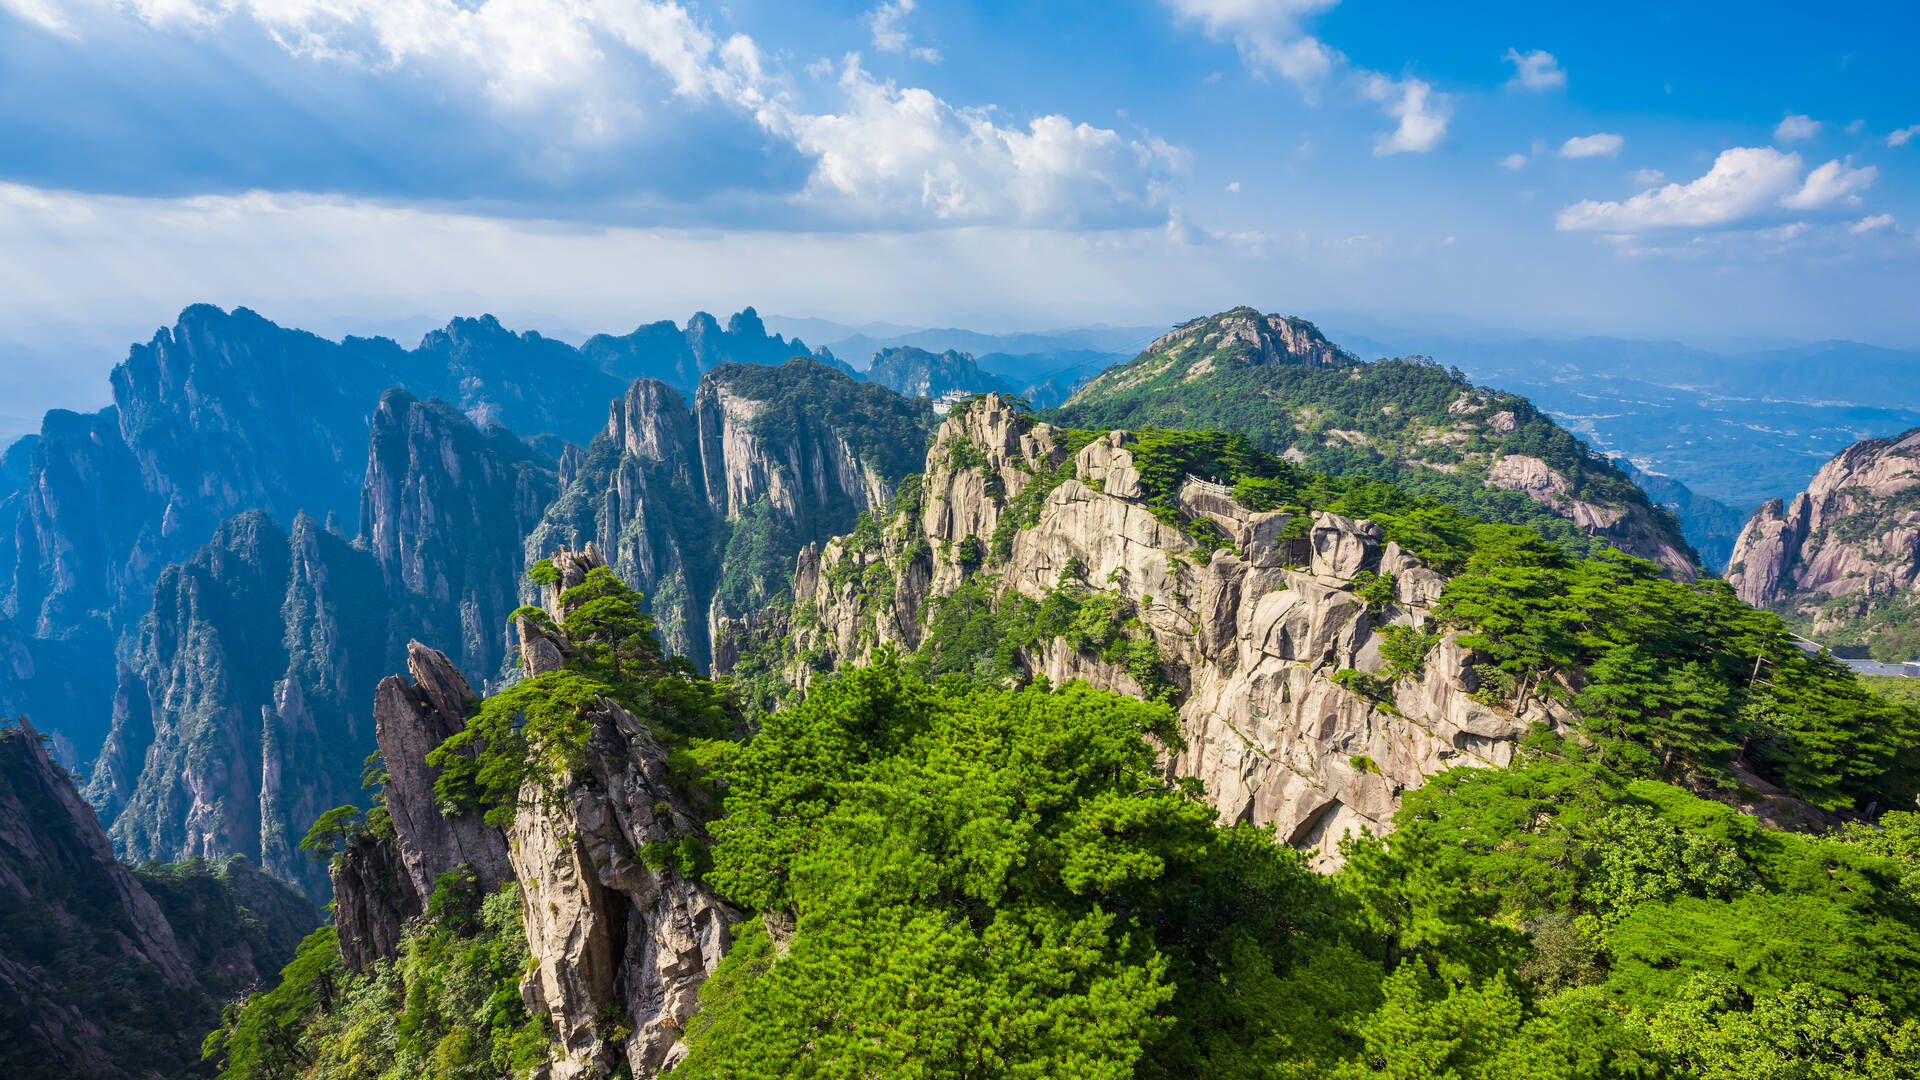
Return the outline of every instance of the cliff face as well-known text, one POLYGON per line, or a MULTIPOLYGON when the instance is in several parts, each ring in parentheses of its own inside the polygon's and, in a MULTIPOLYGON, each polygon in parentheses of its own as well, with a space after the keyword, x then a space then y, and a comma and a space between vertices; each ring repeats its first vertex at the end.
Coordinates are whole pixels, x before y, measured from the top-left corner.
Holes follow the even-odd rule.
POLYGON ((880 644, 920 647, 944 600, 966 585, 984 585, 1000 604, 1019 596, 1043 604, 1058 590, 1099 598, 1135 615, 1130 633, 1151 644, 1157 663, 1142 664, 1135 649, 1096 651, 1063 635, 1024 650, 1018 660, 1029 672, 1139 695, 1160 680, 1176 691, 1186 748, 1168 763, 1172 772, 1201 779, 1223 818, 1274 824, 1285 841, 1330 855, 1349 828, 1388 829, 1401 792, 1452 764, 1505 764, 1531 722, 1564 719, 1536 700, 1520 716, 1473 701, 1472 655, 1451 636, 1436 640, 1417 673, 1383 676, 1382 630, 1423 625, 1444 579, 1364 523, 1322 513, 1302 523, 1283 513, 1250 513, 1213 485, 1187 482, 1177 497, 1186 519, 1208 518, 1231 542, 1231 549, 1209 552, 1188 534, 1153 515, 1125 432, 1108 433, 1069 455, 1063 434, 992 397, 947 420, 929 452, 918 498, 900 500, 878 530, 803 551, 796 566, 792 613, 754 627, 728 626, 726 660, 736 662, 739 646, 790 637, 782 678, 803 689, 817 671, 868 657, 880 644), (1374 575, 1393 575, 1391 598, 1369 600, 1356 593, 1374 575), (1053 484, 1036 504, 1026 488, 1033 483, 1053 484), (1032 524, 1003 519, 1020 505, 1032 524), (982 543, 989 536, 1005 542, 1002 555, 982 543))
MULTIPOLYGON (((540 1074, 558 1080, 611 1077, 623 1064, 637 1077, 651 1077, 680 1056, 680 1034, 697 1007, 697 991, 722 958, 739 915, 657 852, 676 849, 688 838, 705 843, 704 816, 670 780, 666 749, 641 720, 615 701, 600 697, 587 711, 589 733, 580 765, 557 789, 523 788, 512 822, 503 830, 474 817, 446 819, 435 802, 425 754, 464 725, 468 688, 444 656, 416 645, 409 652, 410 679, 384 680, 376 706, 393 832, 391 840, 365 838, 335 865, 336 919, 343 956, 358 967, 374 956, 392 956, 403 920, 417 915, 436 875, 465 866, 489 889, 511 879, 520 884, 525 932, 535 963, 520 987, 529 1008, 550 1016, 555 1034, 554 1058, 540 1074)), ((555 671, 572 644, 523 620, 527 636, 520 650, 528 677, 555 671)), ((591 550, 555 554, 565 582, 604 562, 591 550)))
POLYGON ((227 521, 194 560, 164 570, 114 699, 114 723, 87 789, 123 855, 138 860, 243 854, 320 896, 326 873, 296 847, 310 822, 332 806, 364 800, 359 781, 362 761, 375 745, 375 727, 364 710, 383 674, 407 659, 406 642, 413 636, 444 645, 476 682, 497 674, 506 657, 506 618, 516 604, 522 539, 555 485, 550 466, 502 428, 481 431, 453 409, 396 391, 385 396, 375 414, 363 496, 362 536, 351 542, 301 513, 286 534, 263 512, 252 511, 227 521))
POLYGON ((932 416, 928 408, 809 360, 793 360, 777 368, 728 364, 707 373, 691 406, 670 386, 651 380, 637 381, 611 409, 607 425, 585 450, 562 459, 562 491, 525 543, 528 559, 559 546, 597 545, 620 577, 647 595, 668 650, 708 664, 713 620, 746 613, 784 585, 792 556, 801 546, 851 529, 861 512, 885 504, 894 486, 915 464, 932 416))
POLYGON ((0 612, 23 639, 84 643, 82 669, 71 679, 34 688, 19 704, 48 727, 56 725, 89 757, 104 735, 116 659, 130 656, 162 568, 191 557, 221 521, 247 510, 264 510, 285 524, 301 509, 323 519, 353 514, 364 475, 369 406, 394 385, 447 398, 481 420, 502 420, 522 430, 585 438, 620 384, 561 343, 505 332, 493 319, 458 320, 411 352, 386 339, 349 338, 337 343, 278 326, 250 311, 196 305, 129 355, 112 373, 114 406, 95 415, 49 412, 40 437, 23 452, 9 455, 0 507, 0 612))
POLYGON ((501 671, 510 644, 506 618, 516 605, 524 572, 521 545, 557 492, 556 466, 501 426, 480 428, 441 402, 421 402, 402 389, 385 393, 372 417, 369 454, 361 498, 359 542, 377 559, 388 590, 414 598, 419 615, 414 632, 449 649, 460 669, 485 679, 501 671))
POLYGON ((318 916, 287 889, 246 866, 144 870, 137 876, 118 862, 92 811, 47 754, 37 731, 23 721, 0 730, 0 1070, 17 1077, 94 1076, 110 1078, 181 1073, 197 1061, 200 1031, 217 1021, 221 996, 276 972, 318 916))
POLYGON ((117 849, 135 862, 244 854, 273 872, 316 889, 325 879, 296 844, 313 818, 330 807, 357 799, 360 761, 372 747, 372 733, 361 704, 379 671, 393 664, 384 591, 373 560, 302 514, 289 535, 257 510, 230 520, 192 561, 164 571, 117 701, 114 727, 89 784, 88 794, 108 821, 117 849))
POLYGON ((1460 374, 1419 358, 1364 363, 1325 339, 1310 322, 1240 308, 1183 325, 1153 343, 1133 361, 1110 369, 1082 387, 1057 411, 1061 422, 1090 428, 1214 427, 1243 433, 1263 448, 1322 472, 1380 474, 1409 490, 1441 498, 1488 519, 1538 526, 1544 518, 1563 543, 1580 548, 1601 542, 1656 562, 1677 578, 1691 580, 1698 565, 1672 514, 1655 506, 1616 465, 1593 453, 1522 397, 1474 386, 1460 374))
MULTIPOLYGON (((1749 519, 1735 544, 1728 579, 1747 603, 1782 610, 1822 639, 1920 652, 1911 626, 1920 622, 1912 610, 1920 599, 1920 428, 1889 439, 1867 439, 1848 448, 1821 468, 1807 489, 1788 503, 1772 499, 1749 519)), ((1889 653, 1887 659, 1911 659, 1907 654, 1889 653)))

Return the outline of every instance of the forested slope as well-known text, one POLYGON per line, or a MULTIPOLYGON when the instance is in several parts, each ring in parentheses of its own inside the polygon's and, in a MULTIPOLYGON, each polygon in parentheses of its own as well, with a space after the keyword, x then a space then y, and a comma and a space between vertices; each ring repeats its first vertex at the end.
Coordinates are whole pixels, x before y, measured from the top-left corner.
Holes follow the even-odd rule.
POLYGON ((1099 375, 1046 418, 1082 428, 1214 428, 1244 433, 1259 447, 1322 472, 1376 477, 1492 520, 1532 526, 1576 553, 1608 543, 1687 577, 1697 571, 1697 561, 1670 513, 1653 505, 1618 466, 1591 451, 1521 396, 1474 385, 1458 372, 1419 358, 1363 362, 1331 343, 1310 322, 1240 308, 1183 324, 1150 345, 1138 358, 1099 375))

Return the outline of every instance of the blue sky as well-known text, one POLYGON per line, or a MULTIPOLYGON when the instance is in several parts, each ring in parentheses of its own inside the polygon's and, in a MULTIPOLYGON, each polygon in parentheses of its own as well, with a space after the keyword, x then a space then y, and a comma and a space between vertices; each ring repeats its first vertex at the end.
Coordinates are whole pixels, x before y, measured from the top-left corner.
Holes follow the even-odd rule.
POLYGON ((1495 326, 1628 336, 1824 338, 1920 345, 1920 90, 1920 9, 1912 4, 1686 5, 1396 4, 1341 0, 1156 0, 1011 4, 918 0, 692 3, 602 0, 0 0, 0 342, 88 327, 156 326, 188 301, 249 305, 285 322, 327 326, 491 310, 591 331, 751 303, 769 313, 998 329, 1170 321, 1244 302, 1288 312, 1358 312, 1407 324, 1495 326))

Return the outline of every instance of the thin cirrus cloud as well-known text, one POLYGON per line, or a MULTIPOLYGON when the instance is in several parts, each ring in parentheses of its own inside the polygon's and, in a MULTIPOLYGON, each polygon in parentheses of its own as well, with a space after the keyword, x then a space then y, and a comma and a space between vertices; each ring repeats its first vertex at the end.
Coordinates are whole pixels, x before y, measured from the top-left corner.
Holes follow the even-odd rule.
POLYGON ((1515 73, 1507 84, 1509 88, 1537 92, 1564 88, 1567 83, 1567 74, 1552 54, 1544 50, 1534 50, 1524 53, 1510 47, 1502 60, 1515 65, 1515 73))
POLYGON ((870 31, 874 47, 882 52, 903 53, 936 65, 942 61, 942 55, 937 49, 913 45, 911 33, 903 26, 907 18, 915 9, 917 0, 891 0, 869 11, 863 18, 870 31))
POLYGON ((1247 67, 1258 75, 1277 74, 1297 85, 1309 102, 1316 102, 1338 75, 1350 94, 1374 105, 1396 124, 1392 130, 1376 134, 1373 146, 1375 154, 1425 153, 1443 142, 1453 111, 1453 100, 1424 80, 1411 76, 1395 77, 1351 65, 1347 58, 1305 28, 1306 20, 1337 5, 1338 0, 1162 0, 1181 22, 1198 22, 1210 37, 1231 39, 1247 67))
POLYGON ((1566 159, 1580 159, 1598 157, 1617 157, 1625 143, 1624 137, 1618 134, 1608 133, 1597 133, 1592 135, 1573 137, 1566 140, 1559 152, 1559 156, 1566 159))
POLYGON ((1706 228, 1738 225, 1784 210, 1808 211, 1857 206, 1860 192, 1875 182, 1876 167, 1855 168, 1843 160, 1830 161, 1803 175, 1803 161, 1797 153, 1785 153, 1770 147, 1736 147, 1723 151, 1706 174, 1686 184, 1672 183, 1649 189, 1624 201, 1581 201, 1558 212, 1555 225, 1561 231, 1593 231, 1628 234, 1663 228, 1706 228))
MULTIPOLYGON (((436 97, 461 103, 477 133, 504 124, 521 139, 512 165, 548 185, 539 205, 550 206, 554 189, 598 163, 602 174, 615 176, 656 131, 703 116, 756 130, 770 153, 804 160, 804 178, 746 194, 762 224, 777 227, 932 227, 985 224, 1072 228, 1139 226, 1164 220, 1170 190, 1190 168, 1190 153, 1145 133, 1128 135, 1051 114, 1007 123, 991 108, 960 105, 867 73, 855 53, 829 66, 832 110, 803 108, 793 78, 747 34, 722 35, 671 0, 609 0, 585 6, 565 0, 483 0, 456 8, 445 0, 129 0, 119 9, 83 0, 0 0, 47 31, 74 37, 125 35, 128 20, 170 40, 198 41, 253 34, 298 63, 305 79, 362 78, 436 86, 436 97)), ((913 10, 913 0, 890 0, 867 23, 878 45, 914 49, 899 21, 913 10)), ((657 203, 658 191, 612 189, 594 195, 624 205, 657 203)))

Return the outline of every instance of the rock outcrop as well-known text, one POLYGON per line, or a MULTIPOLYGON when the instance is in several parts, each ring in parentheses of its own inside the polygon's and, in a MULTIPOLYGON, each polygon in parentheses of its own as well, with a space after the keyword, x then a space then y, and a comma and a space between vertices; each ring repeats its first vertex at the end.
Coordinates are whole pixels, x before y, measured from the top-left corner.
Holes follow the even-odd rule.
POLYGON ((794 359, 778 367, 726 364, 707 372, 691 405, 669 385, 640 379, 612 406, 606 426, 585 450, 562 459, 563 490, 525 544, 529 560, 559 547, 597 546, 620 577, 647 595, 666 648, 704 666, 709 662, 714 621, 750 611, 784 585, 794 551, 851 529, 861 512, 884 505, 896 484, 916 466, 931 422, 930 408, 807 359, 794 359))
POLYGON ((0 486, 0 615, 27 639, 82 644, 79 669, 66 679, 34 683, 21 702, 46 727, 57 724, 89 759, 103 739, 116 659, 132 653, 158 577, 166 566, 191 558, 220 522, 248 510, 263 510, 285 526, 302 509, 322 520, 353 515, 364 478, 369 409, 383 391, 401 385, 420 397, 440 396, 484 425, 497 420, 520 430, 585 439, 623 384, 565 344, 532 334, 511 334, 490 317, 455 320, 410 351, 385 338, 346 338, 339 343, 276 325, 250 310, 193 305, 146 343, 135 345, 112 374, 113 407, 89 416, 54 410, 26 451, 8 456, 0 486))
POLYGON ((653 1076, 676 1055, 683 1029, 696 1010, 698 990, 723 957, 740 914, 726 907, 704 885, 680 875, 677 853, 685 837, 704 842, 704 827, 667 776, 666 750, 642 722, 618 704, 604 698, 591 714, 585 767, 561 793, 523 792, 524 807, 509 830, 513 867, 522 885, 527 934, 537 964, 522 985, 529 1008, 545 1011, 553 1020, 560 1050, 549 1074, 556 1079, 608 1076, 623 1059, 637 1076, 653 1076), (626 1018, 630 1033, 619 1044, 610 1040, 603 1020, 610 1005, 626 1018))
MULTIPOLYGON (((1056 589, 1113 593, 1161 659, 1157 674, 1176 688, 1185 747, 1168 762, 1172 772, 1201 779, 1222 818, 1274 825, 1286 841, 1334 857, 1342 834, 1359 827, 1387 831, 1401 793, 1434 772, 1459 764, 1504 765, 1533 721, 1564 722, 1558 711, 1536 699, 1519 714, 1475 700, 1474 655, 1453 636, 1434 636, 1418 672, 1389 672, 1381 654, 1383 632, 1394 626, 1421 633, 1445 580, 1368 523, 1322 513, 1302 522, 1287 514, 1249 512, 1217 485, 1188 480, 1176 494, 1184 520, 1207 519, 1229 542, 1217 551, 1155 514, 1127 432, 1108 432, 1068 458, 1064 435, 995 397, 954 413, 939 430, 918 493, 897 501, 875 534, 837 539, 797 559, 792 613, 730 634, 733 641, 779 641, 788 656, 780 677, 803 690, 817 671, 866 658, 881 644, 917 649, 928 634, 926 612, 966 582, 985 582, 1003 603, 1016 596, 1042 602, 1056 589), (1355 589, 1390 575, 1391 598, 1364 598, 1355 589), (1031 521, 1006 520, 1017 504, 1027 508, 1031 521), (1029 484, 1051 484, 1037 504, 1029 484)), ((1030 674, 1082 679, 1119 692, 1140 694, 1142 673, 1055 639, 1019 657, 1030 674)))
POLYGON ((463 675, 445 654, 414 641, 408 644, 407 663, 411 679, 396 675, 382 680, 375 693, 373 712, 380 751, 386 768, 385 803, 400 838, 400 854, 413 891, 422 897, 430 895, 438 877, 463 865, 472 870, 481 889, 490 891, 511 878, 506 842, 499 829, 486 824, 477 814, 450 818, 442 813, 433 792, 437 771, 424 762, 427 754, 464 727, 469 703, 475 697, 463 675))
POLYGON ((972 355, 950 349, 938 354, 911 345, 880 350, 874 355, 864 377, 908 396, 936 398, 953 391, 1014 393, 1017 386, 1001 376, 980 369, 972 355))
POLYGON ((1820 469, 1806 490, 1787 502, 1772 499, 1750 518, 1735 544, 1728 579, 1742 599, 1755 606, 1779 609, 1803 624, 1815 637, 1854 637, 1857 624, 1874 613, 1902 611, 1920 602, 1920 428, 1894 438, 1862 440, 1833 458, 1820 469))
MULTIPOLYGON (((705 847, 705 816, 672 781, 666 748, 642 720, 612 698, 598 697, 586 712, 588 734, 579 767, 550 788, 531 783, 519 792, 510 825, 498 829, 477 816, 449 819, 435 805, 426 754, 464 726, 469 687, 445 655, 415 644, 409 650, 410 679, 394 676, 381 683, 375 707, 387 777, 384 792, 394 830, 391 840, 365 836, 335 864, 336 920, 343 958, 355 967, 393 953, 407 922, 419 917, 436 876, 464 867, 484 890, 518 881, 526 936, 535 963, 520 986, 527 1007, 552 1019, 554 1058, 537 1075, 553 1080, 611 1077, 624 1066, 635 1077, 652 1077, 679 1058, 683 1029, 698 1007, 698 989, 719 964, 740 916, 682 868, 685 853, 705 847)), ((560 635, 522 616, 521 659, 529 679, 558 669, 576 649, 560 635)), ((561 578, 545 593, 553 623, 563 622, 557 596, 603 562, 596 548, 551 554, 561 578)))

